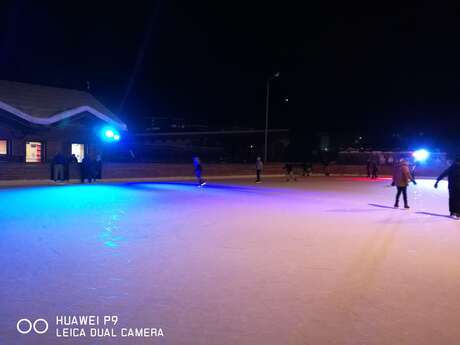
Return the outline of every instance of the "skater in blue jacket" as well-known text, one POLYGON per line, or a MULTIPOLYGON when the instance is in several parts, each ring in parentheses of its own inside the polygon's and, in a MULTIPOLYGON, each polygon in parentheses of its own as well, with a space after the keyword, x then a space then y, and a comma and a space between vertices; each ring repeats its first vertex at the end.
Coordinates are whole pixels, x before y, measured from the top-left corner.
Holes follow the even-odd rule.
POLYGON ((194 157, 193 161, 195 174, 197 179, 198 185, 200 187, 204 186, 206 183, 202 177, 202 169, 201 162, 199 157, 194 157))

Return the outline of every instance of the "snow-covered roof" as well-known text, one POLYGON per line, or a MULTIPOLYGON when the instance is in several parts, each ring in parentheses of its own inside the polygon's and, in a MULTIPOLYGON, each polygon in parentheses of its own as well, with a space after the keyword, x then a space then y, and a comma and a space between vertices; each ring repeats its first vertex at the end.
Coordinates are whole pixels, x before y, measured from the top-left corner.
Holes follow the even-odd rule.
POLYGON ((16 82, 0 80, 0 108, 31 123, 43 125, 49 125, 82 113, 87 112, 106 122, 125 130, 128 128, 121 120, 90 94, 83 91, 45 86, 16 82))

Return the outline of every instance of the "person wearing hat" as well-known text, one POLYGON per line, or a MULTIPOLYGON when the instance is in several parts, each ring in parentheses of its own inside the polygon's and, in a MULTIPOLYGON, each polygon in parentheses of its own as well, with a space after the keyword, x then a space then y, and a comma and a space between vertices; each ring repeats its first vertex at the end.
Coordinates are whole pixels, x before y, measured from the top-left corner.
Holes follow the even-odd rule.
POLYGON ((404 159, 400 159, 399 164, 397 164, 395 168, 393 173, 393 177, 392 186, 396 186, 397 192, 394 207, 397 208, 399 207, 399 200, 402 193, 403 196, 404 206, 405 210, 410 208, 408 204, 407 195, 407 188, 411 180, 415 186, 416 182, 412 176, 409 169, 408 162, 404 159))
POLYGON ((449 208, 450 214, 452 218, 458 220, 460 216, 460 156, 457 157, 450 167, 448 168, 438 177, 434 187, 438 189, 438 182, 448 176, 449 204, 449 208))

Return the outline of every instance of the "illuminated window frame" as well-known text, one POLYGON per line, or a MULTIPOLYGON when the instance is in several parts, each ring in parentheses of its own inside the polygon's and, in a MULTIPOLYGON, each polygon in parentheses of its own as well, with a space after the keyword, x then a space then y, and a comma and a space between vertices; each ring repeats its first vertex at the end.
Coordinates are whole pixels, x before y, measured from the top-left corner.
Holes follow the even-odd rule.
POLYGON ((71 153, 73 156, 74 154, 76 158, 78 163, 81 163, 83 159, 85 156, 85 144, 79 143, 72 143, 71 146, 71 153))
POLYGON ((0 138, 0 156, 7 156, 9 153, 9 144, 8 140, 0 138))
POLYGON ((25 151, 26 149, 26 154, 25 159, 26 163, 39 163, 43 162, 45 153, 44 151, 45 147, 43 142, 37 141, 27 141, 26 144, 25 151), (32 154, 33 148, 37 148, 36 147, 38 143, 39 149, 40 150, 35 150, 35 155, 32 154), (34 147, 31 145, 35 145, 34 147))

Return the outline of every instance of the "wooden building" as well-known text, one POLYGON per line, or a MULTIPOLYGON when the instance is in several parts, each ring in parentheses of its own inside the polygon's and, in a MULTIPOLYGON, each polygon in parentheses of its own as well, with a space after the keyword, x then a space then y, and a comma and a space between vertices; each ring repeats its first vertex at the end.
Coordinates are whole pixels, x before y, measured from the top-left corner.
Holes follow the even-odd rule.
POLYGON ((80 162, 85 154, 97 153, 102 145, 100 133, 104 126, 111 126, 122 132, 127 129, 126 125, 114 114, 87 92, 8 81, 0 81, 0 161, 12 162, 28 164, 37 164, 49 162, 56 153, 60 152, 67 156, 74 155, 80 162))

